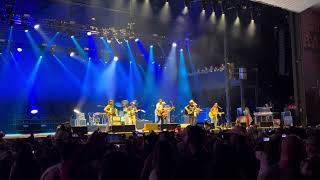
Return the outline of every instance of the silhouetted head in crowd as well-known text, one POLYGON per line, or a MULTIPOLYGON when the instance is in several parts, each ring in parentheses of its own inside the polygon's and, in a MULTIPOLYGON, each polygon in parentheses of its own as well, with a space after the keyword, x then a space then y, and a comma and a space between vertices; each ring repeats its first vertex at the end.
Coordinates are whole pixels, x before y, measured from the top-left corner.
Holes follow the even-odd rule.
POLYGON ((158 177, 155 179, 162 180, 169 180, 173 178, 174 167, 175 165, 175 161, 174 156, 175 158, 174 150, 172 147, 172 146, 168 140, 159 140, 154 148, 153 157, 152 163, 154 174, 152 174, 158 177))
POLYGON ((281 152, 279 165, 283 168, 291 168, 296 169, 294 168, 299 168, 301 160, 303 159, 303 145, 301 140, 298 136, 292 135, 290 135, 282 140, 281 147, 281 152))
POLYGON ((245 128, 244 128, 240 126, 234 126, 230 132, 230 143, 233 145, 241 145, 246 144, 246 132, 245 128))
POLYGON ((270 141, 265 144, 264 149, 264 153, 266 154, 268 163, 269 165, 273 165, 278 163, 280 159, 281 145, 282 139, 281 135, 274 135, 270 137, 270 141))
POLYGON ((18 145, 18 151, 15 163, 13 165, 11 170, 10 179, 13 180, 27 179, 32 180, 37 180, 40 178, 41 174, 41 170, 39 165, 33 153, 33 151, 30 144, 24 143, 22 143, 18 145))
POLYGON ((198 151, 203 150, 204 145, 205 141, 206 135, 205 131, 200 127, 198 126, 191 126, 186 129, 186 133, 184 138, 189 148, 191 153, 195 153, 198 151))
POLYGON ((320 155, 320 140, 318 136, 314 135, 313 135, 309 137, 308 138, 305 142, 305 149, 308 157, 312 157, 315 156, 320 155))
POLYGON ((105 155, 103 161, 101 177, 101 180, 127 180, 131 178, 132 176, 132 171, 131 173, 132 167, 131 168, 130 165, 128 157, 126 153, 117 151, 113 151, 105 155))
POLYGON ((2 131, 0 131, 0 141, 5 137, 5 133, 2 131))
POLYGON ((302 161, 301 166, 300 172, 304 179, 305 180, 316 180, 320 179, 320 158, 317 156, 312 156, 302 161))
POLYGON ((62 141, 66 142, 70 140, 71 140, 72 136, 72 131, 68 124, 67 125, 63 124, 62 124, 58 126, 55 134, 54 139, 57 141, 62 141))

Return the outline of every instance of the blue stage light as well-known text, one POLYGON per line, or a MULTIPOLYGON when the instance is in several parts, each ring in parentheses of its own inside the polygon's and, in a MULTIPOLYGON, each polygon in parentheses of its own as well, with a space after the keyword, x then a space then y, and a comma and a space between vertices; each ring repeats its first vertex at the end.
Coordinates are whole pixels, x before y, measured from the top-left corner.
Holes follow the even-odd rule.
POLYGON ((113 41, 108 39, 107 38, 107 43, 111 43, 113 41))
POLYGON ((177 43, 173 42, 172 45, 173 47, 177 47, 177 43))
POLYGON ((36 109, 34 109, 29 112, 32 114, 37 114, 38 112, 38 110, 36 109))
POLYGON ((136 37, 135 42, 138 42, 140 40, 137 38, 136 37))
POLYGON ((35 26, 34 24, 34 29, 38 30, 40 27, 39 23, 38 25, 37 23, 35 26))
POLYGON ((74 35, 72 35, 71 38, 74 38, 74 35))
POLYGON ((27 33, 29 30, 25 29, 27 30, 23 30, 27 33))
POLYGON ((116 56, 114 56, 113 60, 116 61, 118 61, 120 59, 116 56))
POLYGON ((22 52, 22 48, 17 48, 18 53, 19 52, 22 52))
POLYGON ((180 49, 181 52, 183 52, 183 49, 180 49))
POLYGON ((70 57, 74 57, 75 55, 75 53, 74 52, 70 52, 70 57))
POLYGON ((153 45, 150 45, 150 48, 153 48, 153 45))
POLYGON ((87 32, 87 36, 91 36, 93 34, 90 32, 91 31, 87 32))

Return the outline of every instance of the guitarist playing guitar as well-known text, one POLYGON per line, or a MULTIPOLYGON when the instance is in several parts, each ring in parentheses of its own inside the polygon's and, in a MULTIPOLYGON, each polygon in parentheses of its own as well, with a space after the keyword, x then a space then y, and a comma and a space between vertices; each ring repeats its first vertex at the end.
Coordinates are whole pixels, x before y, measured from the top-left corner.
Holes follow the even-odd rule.
POLYGON ((160 120, 161 122, 160 121, 161 125, 162 125, 167 118, 169 114, 175 107, 165 107, 166 103, 161 99, 159 99, 159 101, 156 106, 156 112, 158 119, 159 120, 155 123, 159 123, 160 120))
POLYGON ((188 105, 185 108, 185 115, 187 115, 189 123, 189 124, 194 125, 196 125, 196 119, 199 112, 202 111, 197 105, 194 101, 195 100, 190 100, 188 105))
POLYGON ((128 108, 127 107, 125 111, 127 112, 129 124, 132 125, 136 125, 136 113, 141 112, 139 111, 144 112, 145 112, 144 110, 140 109, 138 109, 135 101, 134 101, 132 102, 131 102, 129 107, 128 108))
POLYGON ((210 120, 211 118, 211 123, 214 123, 214 126, 217 127, 219 118, 218 117, 218 116, 222 117, 220 116, 224 114, 224 112, 219 112, 219 109, 223 109, 217 104, 219 103, 214 103, 214 104, 210 110, 209 114, 210 120))
POLYGON ((109 101, 105 108, 104 107, 104 111, 106 114, 110 125, 111 123, 112 125, 113 116, 116 116, 117 112, 117 110, 114 106, 113 100, 109 100, 109 101))

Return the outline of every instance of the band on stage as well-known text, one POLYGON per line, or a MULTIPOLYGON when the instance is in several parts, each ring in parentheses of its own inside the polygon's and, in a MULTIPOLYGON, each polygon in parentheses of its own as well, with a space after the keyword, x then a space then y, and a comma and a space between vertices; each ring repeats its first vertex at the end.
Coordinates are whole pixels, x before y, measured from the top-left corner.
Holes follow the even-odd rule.
MULTIPOLYGON (((130 101, 124 100, 119 104, 116 103, 116 107, 113 100, 109 100, 107 104, 104 108, 104 113, 107 121, 109 125, 114 125, 118 122, 120 124, 132 125, 136 125, 137 119, 137 113, 141 111, 145 113, 144 110, 138 108, 137 101, 133 101, 129 103, 130 101), (117 107, 122 109, 118 111, 117 107)), ((156 119, 155 123, 162 124, 166 124, 170 123, 170 113, 176 108, 172 105, 168 105, 163 99, 159 99, 155 107, 155 113, 156 119)), ((188 104, 184 107, 183 112, 185 119, 185 124, 196 125, 198 116, 201 111, 204 111, 200 107, 194 100, 190 100, 188 104)), ((219 111, 223 109, 217 104, 219 103, 214 103, 209 112, 208 115, 210 123, 214 124, 215 127, 217 127, 220 120, 225 113, 219 111)))

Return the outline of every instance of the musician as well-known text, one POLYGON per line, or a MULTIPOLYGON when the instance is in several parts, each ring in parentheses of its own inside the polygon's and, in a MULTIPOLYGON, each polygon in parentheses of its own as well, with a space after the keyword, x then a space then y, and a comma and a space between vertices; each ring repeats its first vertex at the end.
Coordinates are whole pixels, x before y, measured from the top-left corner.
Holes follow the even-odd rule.
MULTIPOLYGON (((165 123, 167 120, 168 116, 170 113, 175 107, 173 106, 169 107, 171 106, 166 106, 165 100, 164 102, 162 99, 159 99, 159 101, 156 106, 156 110, 157 118, 158 118, 157 123, 161 122, 161 125, 165 123)), ((162 126, 161 127, 162 129, 162 126)))
POLYGON ((117 110, 114 106, 113 100, 109 100, 109 101, 105 108, 104 107, 104 112, 106 113, 109 123, 109 124, 111 123, 112 125, 113 116, 116 116, 117 112, 117 110))
POLYGON ((166 117, 162 116, 162 113, 164 110, 166 102, 164 100, 160 99, 159 100, 157 104, 156 103, 156 108, 157 122, 155 123, 159 123, 159 121, 162 125, 164 122, 166 117))
POLYGON ((126 110, 128 118, 128 123, 131 125, 135 125, 136 123, 136 114, 139 110, 138 109, 135 101, 134 101, 130 103, 130 107, 129 105, 126 110))
POLYGON ((253 120, 251 116, 250 109, 247 107, 246 106, 243 113, 246 120, 246 123, 247 127, 250 126, 253 121, 253 120))
POLYGON ((209 116, 211 119, 211 123, 214 123, 214 126, 217 127, 219 119, 218 118, 219 112, 219 108, 220 108, 218 104, 219 103, 214 103, 214 104, 210 110, 210 112, 209 116))
POLYGON ((201 109, 197 107, 197 104, 192 100, 190 100, 188 105, 185 108, 185 113, 188 117, 189 124, 194 125, 196 124, 196 119, 197 115, 201 109))

